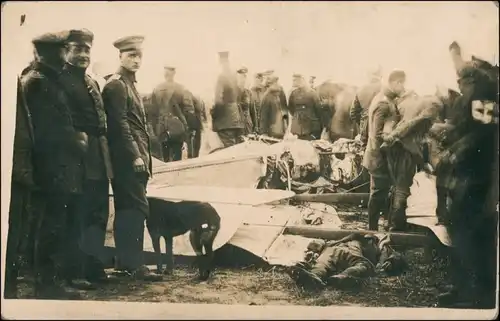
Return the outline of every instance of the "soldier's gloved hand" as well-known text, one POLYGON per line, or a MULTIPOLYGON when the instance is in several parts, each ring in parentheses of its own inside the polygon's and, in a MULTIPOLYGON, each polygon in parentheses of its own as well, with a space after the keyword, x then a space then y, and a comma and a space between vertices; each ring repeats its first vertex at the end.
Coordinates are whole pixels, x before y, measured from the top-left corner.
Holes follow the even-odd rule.
POLYGON ((134 171, 138 173, 145 172, 146 170, 145 164, 142 158, 138 158, 133 162, 134 171))

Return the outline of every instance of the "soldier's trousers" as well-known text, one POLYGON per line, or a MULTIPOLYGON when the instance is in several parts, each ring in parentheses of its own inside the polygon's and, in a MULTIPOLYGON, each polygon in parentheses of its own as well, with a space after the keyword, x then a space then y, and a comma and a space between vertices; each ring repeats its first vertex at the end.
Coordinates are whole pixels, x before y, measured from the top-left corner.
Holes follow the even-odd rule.
POLYGON ((188 147, 188 158, 197 158, 199 155, 200 150, 201 146, 201 137, 202 133, 201 130, 195 130, 193 136, 191 136, 187 143, 188 147))
POLYGON ((169 141, 168 143, 164 143, 162 146, 163 160, 166 162, 178 161, 182 159, 182 150, 184 142, 182 141, 169 141))
POLYGON ((410 195, 410 189, 413 183, 413 179, 416 172, 417 164, 413 155, 409 152, 400 144, 395 144, 385 152, 392 186, 391 192, 389 216, 389 226, 399 230, 404 230, 406 225, 406 217, 407 199, 410 195))
POLYGON ((225 148, 238 144, 244 141, 242 135, 243 131, 239 128, 233 128, 229 129, 223 129, 218 131, 218 134, 225 148))
POLYGON ((327 247, 321 254, 312 268, 310 272, 323 279, 333 275, 340 274, 353 277, 366 277, 372 275, 374 271, 373 266, 367 259, 353 254, 348 249, 336 246, 331 247, 327 247))
POLYGON ((29 211, 29 207, 31 196, 31 191, 26 187, 13 181, 11 184, 11 196, 8 221, 9 225, 7 241, 5 268, 5 283, 4 296, 9 297, 16 294, 17 284, 17 277, 19 273, 20 264, 19 259, 21 240, 28 237, 25 232, 29 222, 28 219, 30 215, 29 211))
POLYGON ((370 173, 370 194, 368 204, 368 229, 374 231, 378 230, 378 224, 380 215, 383 215, 386 219, 389 211, 389 193, 391 186, 391 180, 388 173, 385 171, 379 171, 370 173))
POLYGON ((75 200, 74 211, 68 217, 68 222, 66 238, 66 255, 69 260, 65 270, 65 276, 70 279, 81 277, 91 279, 99 277, 104 271, 104 247, 107 223, 109 218, 109 184, 107 180, 86 180, 83 185, 83 193, 75 200))
POLYGON ((114 198, 115 212, 114 225, 114 237, 116 250, 117 266, 119 268, 133 271, 144 264, 143 257, 145 219, 149 214, 149 205, 146 196, 146 187, 148 179, 148 173, 131 173, 116 173, 112 183, 114 198))

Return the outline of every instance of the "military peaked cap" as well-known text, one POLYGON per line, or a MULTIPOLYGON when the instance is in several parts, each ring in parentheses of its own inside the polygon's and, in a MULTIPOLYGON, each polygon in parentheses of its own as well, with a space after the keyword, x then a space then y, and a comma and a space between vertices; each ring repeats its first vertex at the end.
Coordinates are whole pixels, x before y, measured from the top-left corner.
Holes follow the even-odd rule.
POLYGON ((129 36, 121 38, 117 40, 113 43, 113 46, 118 49, 121 52, 140 50, 142 49, 142 44, 145 38, 144 36, 140 36, 136 35, 138 36, 129 36))
POLYGON ((32 39, 32 43, 35 45, 42 44, 47 44, 62 45, 66 40, 69 34, 69 32, 65 30, 65 31, 56 32, 50 33, 45 33, 36 37, 32 39))
POLYGON ((303 78, 303 75, 301 74, 296 73, 291 76, 294 78, 303 78))
POLYGON ((165 70, 176 71, 176 68, 170 65, 165 65, 164 68, 165 70))
POLYGON ((89 47, 92 47, 94 36, 94 35, 90 30, 86 29, 73 29, 75 30, 70 30, 69 33, 66 43, 70 44, 85 45, 89 47))
POLYGON ((248 73, 248 69, 246 67, 242 67, 238 69, 237 72, 237 73, 244 74, 248 73))

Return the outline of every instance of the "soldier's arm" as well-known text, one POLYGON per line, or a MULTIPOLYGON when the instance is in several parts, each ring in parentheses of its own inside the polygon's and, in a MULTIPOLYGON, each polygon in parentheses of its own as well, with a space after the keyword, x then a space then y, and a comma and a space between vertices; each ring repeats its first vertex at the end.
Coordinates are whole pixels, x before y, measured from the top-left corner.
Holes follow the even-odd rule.
POLYGON ((378 103, 373 112, 373 119, 372 123, 375 129, 375 138, 380 146, 383 142, 383 137, 382 139, 383 130, 386 118, 388 113, 389 107, 389 106, 388 102, 383 101, 378 103))
POLYGON ((320 122, 321 129, 324 129, 327 125, 329 120, 327 120, 322 110, 321 104, 320 101, 319 96, 316 91, 311 91, 311 98, 315 114, 316 114, 320 122))
POLYGON ((285 109, 288 109, 288 104, 287 100, 286 95, 282 87, 281 86, 280 95, 280 100, 282 104, 285 109))
POLYGON ((294 92, 293 90, 290 94, 288 101, 288 110, 291 114, 293 117, 295 114, 295 97, 294 92))
POLYGON ((194 103, 190 93, 187 91, 185 91, 180 94, 182 102, 180 107, 181 111, 181 115, 184 119, 185 125, 189 125, 186 118, 193 119, 197 116, 195 114, 194 103))
POLYGON ((203 122, 207 122, 208 121, 206 109, 205 102, 200 98, 199 97, 198 102, 200 106, 201 116, 203 122))
POLYGON ((367 143, 368 137, 368 111, 366 108, 362 108, 361 112, 360 123, 360 129, 361 143, 362 141, 365 145, 367 143))
POLYGON ((132 164, 136 159, 140 158, 140 154, 138 146, 133 137, 130 128, 127 117, 127 91, 124 84, 118 80, 113 80, 104 86, 103 95, 104 105, 108 118, 108 127, 110 136, 118 137, 126 152, 126 160, 132 164))
POLYGON ((214 102, 215 106, 222 105, 223 103, 223 98, 224 82, 224 78, 221 76, 218 77, 216 84, 214 102))
POLYGON ((249 103, 249 110, 250 116, 252 123, 252 130, 255 132, 257 132, 257 121, 258 123, 256 112, 256 105, 255 100, 253 94, 250 90, 248 90, 248 94, 250 102, 249 103))

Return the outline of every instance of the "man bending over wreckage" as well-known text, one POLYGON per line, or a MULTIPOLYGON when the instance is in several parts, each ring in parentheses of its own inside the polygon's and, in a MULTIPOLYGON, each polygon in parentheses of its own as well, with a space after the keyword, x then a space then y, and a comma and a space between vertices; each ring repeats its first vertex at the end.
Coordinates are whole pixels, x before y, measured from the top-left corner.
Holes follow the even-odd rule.
POLYGON ((329 285, 339 288, 350 288, 360 284, 363 278, 373 276, 377 272, 383 272, 392 275, 401 273, 406 267, 406 263, 400 253, 394 251, 389 245, 391 241, 388 235, 384 235, 381 240, 376 236, 372 234, 362 235, 353 233, 337 241, 331 241, 325 242, 321 240, 314 240, 308 246, 305 259, 305 262, 299 262, 288 270, 288 273, 295 282, 306 289, 317 290, 329 285))

